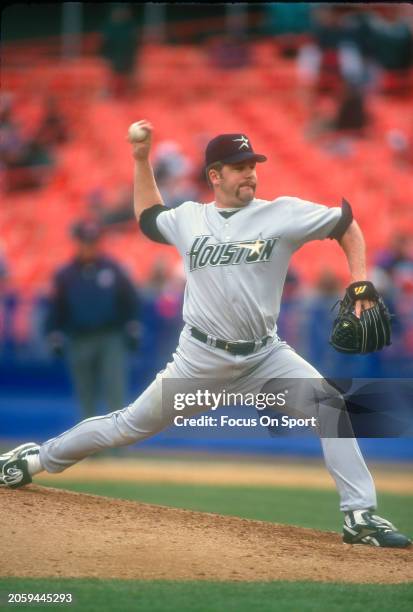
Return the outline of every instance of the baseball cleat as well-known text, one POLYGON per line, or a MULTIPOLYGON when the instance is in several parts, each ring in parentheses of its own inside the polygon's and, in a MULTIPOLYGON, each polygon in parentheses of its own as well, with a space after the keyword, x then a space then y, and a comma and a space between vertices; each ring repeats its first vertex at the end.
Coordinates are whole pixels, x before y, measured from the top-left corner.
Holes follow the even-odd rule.
POLYGON ((398 531, 396 527, 390 522, 374 514, 368 510, 347 511, 345 514, 343 529, 343 542, 347 544, 364 544, 379 547, 404 548, 411 545, 411 540, 407 537, 398 531))
POLYGON ((0 468, 1 470, 2 463, 4 460, 8 460, 9 459, 15 455, 21 452, 30 449, 28 448, 38 447, 37 443, 31 442, 29 443, 25 443, 11 450, 0 455, 0 468))
POLYGON ((16 488, 21 487, 32 482, 32 478, 29 472, 28 463, 27 459, 30 454, 38 454, 39 450, 39 446, 34 443, 26 443, 0 456, 0 487, 3 486, 11 488, 16 488))

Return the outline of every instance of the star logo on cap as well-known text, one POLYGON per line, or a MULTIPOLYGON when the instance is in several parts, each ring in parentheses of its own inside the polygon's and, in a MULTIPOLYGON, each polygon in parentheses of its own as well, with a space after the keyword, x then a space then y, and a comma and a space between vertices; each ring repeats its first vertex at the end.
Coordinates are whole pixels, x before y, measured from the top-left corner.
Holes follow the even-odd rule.
POLYGON ((240 138, 233 139, 233 142, 240 142, 239 148, 240 150, 243 148, 249 149, 249 140, 245 136, 241 136, 240 138))

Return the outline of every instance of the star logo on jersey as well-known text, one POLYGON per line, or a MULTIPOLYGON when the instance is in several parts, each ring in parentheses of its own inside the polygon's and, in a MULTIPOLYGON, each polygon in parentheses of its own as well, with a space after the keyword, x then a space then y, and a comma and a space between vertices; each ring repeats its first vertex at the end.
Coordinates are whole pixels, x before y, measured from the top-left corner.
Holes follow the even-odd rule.
POLYGON ((244 136, 241 136, 241 138, 233 139, 233 142, 240 142, 239 148, 240 150, 246 147, 247 151, 250 147, 248 138, 244 136))
POLYGON ((254 243, 250 244, 246 243, 242 243, 236 244, 235 242, 235 246, 237 246, 240 248, 250 249, 250 255, 254 254, 259 255, 263 246, 265 245, 265 241, 261 239, 257 239, 254 243))

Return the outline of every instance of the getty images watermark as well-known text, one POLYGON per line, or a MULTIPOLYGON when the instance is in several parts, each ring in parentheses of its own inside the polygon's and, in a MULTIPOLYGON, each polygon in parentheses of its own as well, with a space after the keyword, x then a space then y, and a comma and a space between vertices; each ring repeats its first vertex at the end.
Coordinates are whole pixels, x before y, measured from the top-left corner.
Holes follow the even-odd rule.
POLYGON ((413 438, 413 379, 347 379, 299 378, 278 378, 267 380, 244 377, 236 378, 236 371, 232 377, 225 379, 175 379, 165 378, 162 382, 162 414, 167 415, 176 427, 189 429, 204 428, 231 428, 236 438, 238 427, 254 435, 258 428, 267 429, 269 435, 275 437, 284 433, 303 435, 318 435, 323 438, 413 438))
MULTIPOLYGON (((192 407, 201 406, 206 410, 214 411, 223 406, 245 406, 254 407, 258 412, 271 408, 286 409, 288 390, 277 393, 251 393, 229 392, 225 390, 214 392, 207 389, 198 389, 192 392, 180 392, 173 394, 173 406, 176 411, 182 411, 192 407)), ((221 426, 238 427, 284 427, 290 429, 297 427, 317 427, 317 417, 296 418, 285 415, 280 417, 266 414, 262 414, 257 417, 233 417, 223 414, 218 417, 207 415, 196 417, 187 417, 180 415, 174 416, 174 425, 181 427, 217 427, 221 426)))

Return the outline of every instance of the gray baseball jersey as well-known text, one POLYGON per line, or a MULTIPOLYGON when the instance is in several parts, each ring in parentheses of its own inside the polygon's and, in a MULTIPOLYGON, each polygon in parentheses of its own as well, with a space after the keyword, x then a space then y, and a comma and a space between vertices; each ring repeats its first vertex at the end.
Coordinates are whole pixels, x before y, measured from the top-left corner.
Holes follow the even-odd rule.
POLYGON ((178 208, 161 212, 156 219, 159 231, 170 243, 175 245, 183 258, 187 282, 185 294, 183 317, 186 323, 214 336, 233 341, 242 340, 249 341, 275 334, 283 288, 290 259, 295 250, 308 241, 328 237, 341 218, 341 208, 331 208, 292 197, 280 197, 272 201, 255 199, 246 206, 227 218, 220 215, 226 209, 218 209, 213 203, 206 205, 193 202, 185 202, 178 208))

